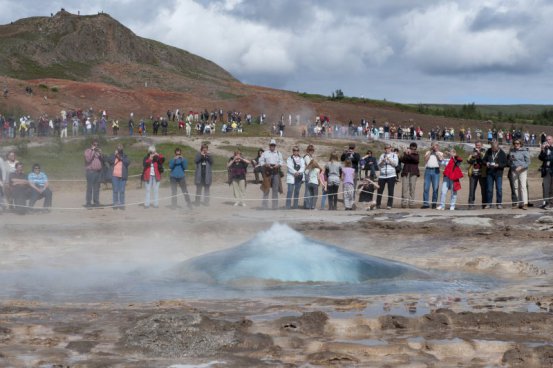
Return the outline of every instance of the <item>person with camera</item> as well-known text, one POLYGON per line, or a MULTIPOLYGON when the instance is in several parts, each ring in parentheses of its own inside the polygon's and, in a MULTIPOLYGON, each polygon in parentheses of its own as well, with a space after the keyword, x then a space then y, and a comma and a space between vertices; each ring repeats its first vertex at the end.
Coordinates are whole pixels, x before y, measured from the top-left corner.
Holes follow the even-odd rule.
POLYGON ((268 202, 269 192, 272 192, 272 209, 278 209, 278 194, 284 192, 282 191, 281 176, 281 167, 284 163, 284 161, 281 153, 276 150, 276 139, 271 139, 269 146, 269 150, 265 150, 259 159, 259 163, 263 169, 262 173, 263 179, 261 187, 263 194, 262 209, 268 209, 268 202))
POLYGON ((177 147, 174 152, 174 157, 170 160, 169 165, 170 172, 171 198, 171 208, 174 209, 178 208, 177 201, 177 186, 179 186, 187 204, 188 208, 191 209, 192 205, 186 183, 185 177, 185 173, 187 169, 188 165, 187 159, 182 156, 182 152, 181 148, 177 147))
POLYGON ((496 204, 498 209, 502 209, 502 179, 504 170, 508 163, 507 155, 505 153, 499 146, 497 141, 493 140, 490 147, 486 152, 484 156, 484 162, 486 166, 487 182, 487 187, 486 204, 484 209, 490 209, 492 205, 494 184, 495 184, 496 194, 496 204))
POLYGON ((457 155, 455 150, 451 149, 449 152, 449 158, 448 162, 445 167, 443 173, 443 179, 441 191, 441 197, 440 204, 437 208, 437 210, 444 210, 445 208, 446 197, 448 191, 451 191, 450 204, 450 210, 455 210, 456 201, 457 197, 457 193, 461 188, 460 179, 464 176, 460 167, 462 162, 462 158, 457 155))
POLYGON ((247 168, 250 163, 250 161, 244 158, 239 150, 235 150, 233 157, 230 158, 227 164, 227 168, 229 171, 229 184, 232 185, 233 193, 235 200, 234 206, 239 206, 246 207, 246 203, 244 201, 246 185, 246 180, 247 168))
POLYGON ((112 207, 114 210, 118 209, 125 210, 125 191, 128 178, 128 169, 130 162, 128 157, 124 152, 123 144, 118 144, 115 152, 108 157, 107 160, 111 168, 113 202, 112 207))
POLYGON ((255 178, 255 184, 259 184, 260 183, 260 179, 259 175, 262 174, 263 167, 260 164, 260 158, 264 151, 261 147, 258 151, 257 156, 255 159, 251 160, 251 163, 253 167, 253 170, 255 178))
POLYGON ((417 151, 418 146, 416 142, 412 142, 404 152, 399 161, 404 164, 401 172, 402 194, 401 208, 414 208, 415 204, 415 195, 417 178, 420 176, 419 166, 419 154, 417 151))
POLYGON ((530 164, 530 156, 527 148, 523 147, 522 140, 517 139, 513 141, 513 146, 509 153, 509 165, 511 168, 511 176, 513 180, 513 189, 516 194, 517 192, 518 206, 520 209, 527 210, 528 206, 527 172, 530 164))
POLYGON ((86 202, 85 207, 90 208, 100 206, 99 194, 100 190, 102 167, 103 168, 104 157, 98 143, 98 139, 93 139, 90 147, 86 149, 84 153, 86 176, 87 185, 86 188, 86 202))
POLYGON ((376 170, 378 170, 378 164, 377 160, 373 155, 372 151, 368 150, 364 156, 360 158, 360 165, 362 162, 362 167, 359 168, 364 170, 364 178, 368 178, 372 180, 375 180, 376 176, 376 170))
POLYGON ((157 152, 155 146, 151 145, 148 149, 148 152, 143 160, 143 169, 142 180, 146 183, 145 187, 146 189, 144 207, 146 209, 150 208, 151 200, 151 193, 153 189, 153 196, 154 194, 153 203, 153 208, 159 208, 159 187, 161 179, 161 175, 164 171, 163 166, 165 159, 163 155, 157 152))
POLYGON ((393 206, 393 199, 396 180, 396 168, 399 163, 398 155, 392 151, 391 145, 387 143, 385 146, 385 152, 381 154, 378 160, 378 164, 380 172, 378 183, 379 187, 377 193, 376 208, 381 208, 382 195, 386 185, 388 188, 387 209, 391 209, 393 206))
POLYGON ((194 161, 196 166, 195 177, 196 192, 195 201, 196 206, 199 206, 203 190, 203 199, 202 203, 206 206, 209 206, 210 196, 210 187, 212 183, 212 171, 213 159, 211 155, 208 151, 208 145, 204 143, 200 146, 200 151, 196 153, 194 161))
POLYGON ((352 164, 352 168, 353 168, 355 172, 354 179, 354 197, 355 195, 355 188, 357 187, 357 183, 359 175, 359 162, 361 161, 361 157, 360 154, 355 151, 356 147, 355 144, 351 143, 342 154, 340 158, 341 161, 344 162, 348 159, 350 160, 352 164))
POLYGON ((287 169, 286 182, 287 184, 286 209, 297 209, 299 204, 299 195, 301 187, 303 182, 305 167, 305 163, 304 159, 300 156, 299 151, 299 147, 294 146, 292 150, 293 152, 291 156, 287 160, 287 169), (293 198, 293 206, 292 203, 292 196, 293 198))
POLYGON ((474 209, 475 195, 477 186, 480 185, 482 208, 484 208, 486 204, 487 190, 487 179, 486 169, 487 167, 484 162, 485 151, 482 147, 482 142, 478 139, 475 143, 475 147, 467 161, 469 165, 468 171, 469 181, 469 192, 468 203, 469 209, 474 209))
POLYGON ((429 201, 429 196, 430 186, 432 186, 432 208, 435 209, 438 198, 439 183, 440 177, 440 164, 443 160, 443 153, 439 150, 439 146, 437 142, 432 142, 430 150, 425 153, 425 167, 423 197, 423 204, 422 209, 430 208, 429 201))
POLYGON ((541 172, 541 176, 543 179, 543 202, 542 209, 553 209, 553 136, 547 135, 544 141, 541 146, 541 150, 538 159, 542 161, 541 172))

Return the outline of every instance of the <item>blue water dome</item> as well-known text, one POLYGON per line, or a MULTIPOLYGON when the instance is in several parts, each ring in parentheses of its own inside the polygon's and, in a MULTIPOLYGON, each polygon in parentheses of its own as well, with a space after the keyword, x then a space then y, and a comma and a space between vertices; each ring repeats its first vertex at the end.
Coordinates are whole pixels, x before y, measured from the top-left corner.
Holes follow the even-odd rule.
POLYGON ((269 282, 302 283, 342 283, 355 284, 372 280, 410 277, 425 278, 429 276, 426 272, 406 264, 350 251, 308 238, 286 225, 275 224, 269 229, 259 233, 251 240, 236 247, 203 255, 183 262, 177 268, 181 277, 188 280, 222 284, 238 284, 241 280, 246 281, 258 280, 269 282))

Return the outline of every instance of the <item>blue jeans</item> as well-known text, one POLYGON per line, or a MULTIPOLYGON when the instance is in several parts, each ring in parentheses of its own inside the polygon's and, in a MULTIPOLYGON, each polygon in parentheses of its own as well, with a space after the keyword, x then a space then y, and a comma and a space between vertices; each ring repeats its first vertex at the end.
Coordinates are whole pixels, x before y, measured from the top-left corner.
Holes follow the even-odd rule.
POLYGON ((127 180, 117 177, 112 177, 112 181, 113 201, 113 206, 124 206, 125 202, 125 189, 127 180))
POLYGON ((493 196, 494 182, 496 187, 496 203, 501 205, 502 201, 502 173, 489 173, 487 176, 487 193, 486 204, 492 204, 493 196))
POLYGON ((423 204, 423 206, 429 206, 429 193, 430 187, 432 184, 432 205, 435 206, 438 198, 439 183, 440 177, 440 173, 439 168, 425 168, 424 179, 423 204))
POLYGON ((296 182, 292 184, 288 184, 287 189, 286 208, 289 209, 291 208, 292 197, 292 195, 294 200, 293 203, 293 208, 297 210, 299 203, 299 195, 302 184, 301 178, 300 180, 296 180, 296 182))

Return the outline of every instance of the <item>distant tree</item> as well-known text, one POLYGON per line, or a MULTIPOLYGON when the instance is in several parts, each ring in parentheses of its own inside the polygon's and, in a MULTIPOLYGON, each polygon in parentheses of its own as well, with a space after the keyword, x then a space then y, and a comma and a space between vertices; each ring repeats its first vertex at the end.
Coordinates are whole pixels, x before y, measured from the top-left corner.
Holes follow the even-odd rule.
POLYGON ((343 91, 340 89, 338 89, 333 92, 332 92, 331 96, 331 100, 341 100, 345 98, 343 91))

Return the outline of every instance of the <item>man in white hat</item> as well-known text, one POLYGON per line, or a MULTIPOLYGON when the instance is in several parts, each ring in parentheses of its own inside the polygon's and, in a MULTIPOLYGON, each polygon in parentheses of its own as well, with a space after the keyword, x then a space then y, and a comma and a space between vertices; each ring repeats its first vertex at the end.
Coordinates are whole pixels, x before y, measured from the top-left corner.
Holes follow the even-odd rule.
POLYGON ((263 192, 263 197, 262 208, 267 209, 268 207, 268 203, 269 191, 272 190, 272 209, 278 209, 278 195, 282 190, 280 172, 280 168, 284 163, 282 155, 279 151, 276 150, 276 143, 275 139, 271 139, 269 146, 269 150, 264 151, 259 160, 259 163, 262 168, 263 184, 262 182, 261 189, 263 192))

